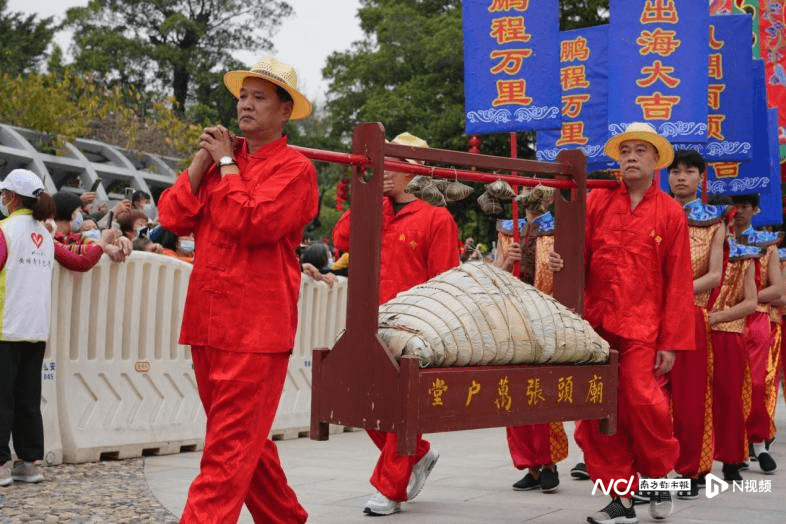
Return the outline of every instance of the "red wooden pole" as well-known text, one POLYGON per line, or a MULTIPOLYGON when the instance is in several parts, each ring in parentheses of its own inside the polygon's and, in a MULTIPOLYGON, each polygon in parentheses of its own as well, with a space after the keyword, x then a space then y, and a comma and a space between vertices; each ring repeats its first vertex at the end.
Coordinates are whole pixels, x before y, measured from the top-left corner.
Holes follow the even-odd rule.
MULTIPOLYGON (((527 186, 535 186, 539 184, 559 189, 573 189, 578 186, 571 180, 542 179, 449 168, 435 167, 390 160, 384 160, 385 169, 394 170, 398 172, 416 174, 449 179, 453 180, 457 178, 472 182, 482 182, 489 183, 499 180, 504 180, 512 185, 527 186)), ((291 146, 310 159, 334 163, 362 166, 370 166, 370 160, 366 156, 358 154, 340 153, 296 146, 291 146)), ((587 188, 617 188, 620 182, 607 180, 587 180, 587 188)))

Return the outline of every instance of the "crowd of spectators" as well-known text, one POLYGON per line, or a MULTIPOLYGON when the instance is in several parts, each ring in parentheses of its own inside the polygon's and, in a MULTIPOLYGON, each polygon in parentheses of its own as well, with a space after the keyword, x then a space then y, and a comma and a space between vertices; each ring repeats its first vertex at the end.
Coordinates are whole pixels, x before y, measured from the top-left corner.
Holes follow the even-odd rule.
MULTIPOLYGON (((98 244, 112 261, 121 262, 133 251, 142 251, 172 257, 188 263, 193 263, 195 251, 194 237, 179 237, 159 224, 156 207, 153 198, 144 191, 129 192, 124 199, 113 203, 98 200, 95 192, 85 192, 80 195, 74 192, 61 190, 53 195, 57 208, 56 217, 45 224, 55 239, 77 254, 82 253, 90 244, 98 244)), ((332 247, 328 237, 317 241, 303 240, 296 253, 301 263, 302 272, 314 280, 325 282, 332 288, 337 276, 348 276, 349 253, 332 247)), ((484 244, 475 245, 471 236, 462 247, 462 261, 487 259, 491 254, 484 244)))
MULTIPOLYGON (((54 239, 76 254, 82 253, 90 246, 96 244, 101 246, 105 254, 114 262, 123 262, 132 251, 142 251, 172 257, 188 263, 193 263, 195 252, 194 236, 180 237, 160 225, 154 200, 148 193, 141 191, 128 192, 125 199, 114 202, 100 201, 95 192, 89 191, 80 194, 67 190, 61 190, 53 195, 57 208, 56 216, 45 224, 53 235, 54 239)), ((300 260, 303 273, 315 280, 325 282, 332 287, 338 276, 348 276, 348 252, 336 253, 326 238, 319 241, 304 240, 296 254, 300 260)))
POLYGON ((47 221, 46 226, 53 235, 54 239, 75 253, 79 254, 92 244, 98 244, 112 261, 121 262, 133 251, 143 251, 173 257, 188 263, 193 263, 194 249, 194 241, 192 237, 181 238, 159 225, 156 207, 151 195, 143 191, 129 191, 124 199, 112 204, 106 201, 99 201, 95 192, 90 191, 80 194, 62 189, 53 195, 57 210, 54 219, 47 221))

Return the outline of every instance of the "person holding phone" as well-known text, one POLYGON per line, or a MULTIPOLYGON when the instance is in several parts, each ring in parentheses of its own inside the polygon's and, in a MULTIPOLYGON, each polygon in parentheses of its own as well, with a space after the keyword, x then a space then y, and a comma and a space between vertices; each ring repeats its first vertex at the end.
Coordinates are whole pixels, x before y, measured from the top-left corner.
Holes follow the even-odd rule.
POLYGON ((307 513, 289 486, 274 443, 268 437, 283 388, 297 325, 297 304, 301 275, 295 252, 306 226, 319 211, 315 168, 305 156, 288 146, 283 130, 288 120, 308 117, 312 106, 297 88, 297 75, 294 67, 267 56, 249 70, 227 72, 223 79, 227 89, 237 97, 237 118, 243 138, 236 138, 222 125, 206 128, 199 139, 199 148, 189 168, 161 196, 158 203, 161 226, 181 237, 193 234, 197 248, 187 294, 179 343, 191 346, 194 372, 208 422, 200 471, 190 488, 181 523, 236 523, 244 502, 256 522, 294 524, 306 522, 307 513))

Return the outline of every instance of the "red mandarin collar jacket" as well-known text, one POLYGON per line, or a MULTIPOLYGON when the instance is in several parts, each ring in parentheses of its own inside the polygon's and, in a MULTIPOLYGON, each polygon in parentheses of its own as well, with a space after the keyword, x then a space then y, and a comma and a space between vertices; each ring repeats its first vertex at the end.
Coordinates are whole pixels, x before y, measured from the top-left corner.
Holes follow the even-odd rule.
POLYGON ((584 316, 589 323, 619 337, 652 345, 658 350, 690 350, 695 348, 693 320, 693 283, 687 222, 684 211, 679 204, 653 184, 633 212, 626 185, 622 184, 616 189, 596 189, 588 196, 585 247, 586 278, 584 316))
POLYGON ((180 344, 209 346, 232 351, 261 353, 284 352, 292 349, 297 325, 297 305, 301 274, 295 250, 301 239, 305 225, 314 218, 318 210, 318 198, 315 168, 307 158, 287 145, 286 136, 249 155, 244 141, 234 155, 241 174, 221 176, 214 163, 204 176, 196 195, 192 194, 187 171, 182 173, 174 185, 163 192, 158 204, 161 225, 181 236, 194 232, 196 246, 193 269, 188 288, 180 338, 180 344))
POLYGON ((414 200, 396 213, 389 198, 383 200, 383 223, 380 268, 380 304, 388 301, 399 293, 424 282, 459 264, 458 238, 458 229, 452 216, 446 208, 433 206, 421 200, 414 200))
MULTIPOLYGON (((447 209, 430 205, 420 200, 414 200, 395 213, 390 198, 383 198, 383 219, 380 260, 380 304, 385 303, 399 293, 424 282, 459 264, 458 227, 447 209)), ((340 250, 348 250, 351 214, 348 210, 340 219, 334 228, 333 236, 334 244, 340 250)))

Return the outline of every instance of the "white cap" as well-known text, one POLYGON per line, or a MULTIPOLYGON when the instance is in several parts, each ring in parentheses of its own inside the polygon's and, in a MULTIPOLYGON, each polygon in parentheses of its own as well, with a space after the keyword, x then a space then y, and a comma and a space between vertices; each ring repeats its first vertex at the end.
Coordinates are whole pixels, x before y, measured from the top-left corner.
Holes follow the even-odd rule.
POLYGON ((44 190, 44 186, 40 177, 31 171, 24 169, 13 169, 0 184, 0 190, 7 190, 15 193, 21 196, 35 198, 44 190))

